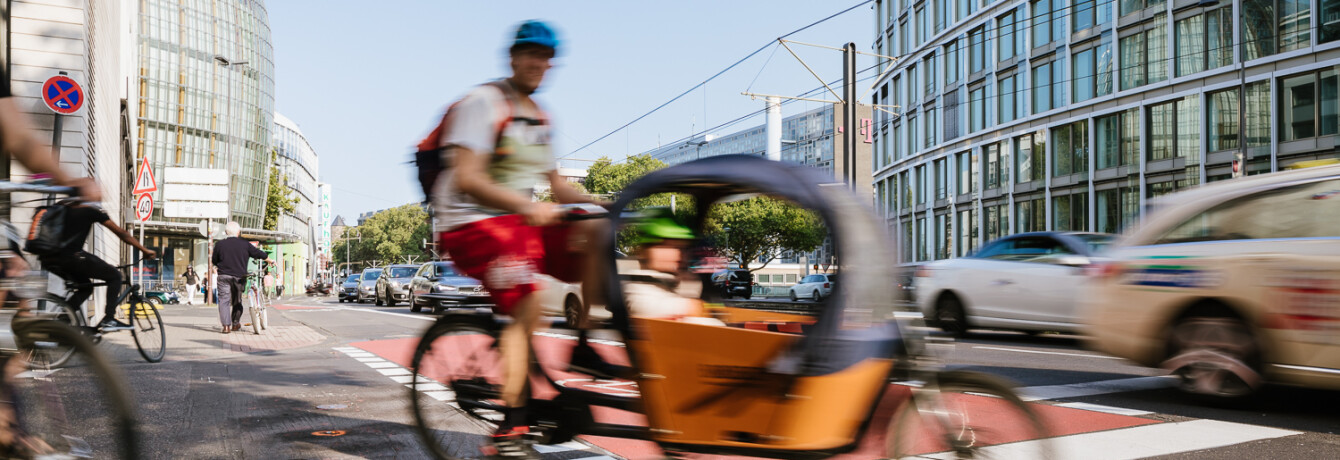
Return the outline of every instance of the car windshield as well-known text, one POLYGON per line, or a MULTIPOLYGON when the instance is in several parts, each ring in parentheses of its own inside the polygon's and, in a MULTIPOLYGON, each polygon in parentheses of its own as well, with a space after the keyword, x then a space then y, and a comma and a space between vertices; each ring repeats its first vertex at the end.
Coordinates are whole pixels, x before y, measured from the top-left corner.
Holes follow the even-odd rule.
POLYGON ((389 277, 395 278, 399 278, 412 277, 417 269, 413 267, 395 267, 388 269, 389 277))
POLYGON ((381 271, 364 272, 362 279, 370 281, 374 280, 379 277, 381 271))
POLYGON ((1092 252, 1100 252, 1113 242, 1115 236, 1102 234, 1076 234, 1075 237, 1078 238, 1086 244, 1092 252))
POLYGON ((350 277, 345 280, 346 283, 359 281, 360 275, 358 274, 354 274, 349 276, 350 277))
POLYGON ((444 264, 436 264, 437 276, 459 276, 459 274, 454 268, 454 264, 444 264))

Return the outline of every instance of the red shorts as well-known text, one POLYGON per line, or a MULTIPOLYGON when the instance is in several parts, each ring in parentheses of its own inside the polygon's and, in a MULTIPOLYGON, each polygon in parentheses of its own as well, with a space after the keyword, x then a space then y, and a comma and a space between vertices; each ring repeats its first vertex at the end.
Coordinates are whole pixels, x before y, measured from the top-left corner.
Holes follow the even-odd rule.
POLYGON ((474 278, 481 280, 492 296, 498 312, 510 315, 521 298, 542 288, 534 275, 544 273, 566 282, 578 282, 583 258, 567 249, 571 226, 566 224, 543 227, 528 226, 521 215, 507 215, 469 223, 454 230, 439 233, 439 243, 451 258, 457 269, 474 278))

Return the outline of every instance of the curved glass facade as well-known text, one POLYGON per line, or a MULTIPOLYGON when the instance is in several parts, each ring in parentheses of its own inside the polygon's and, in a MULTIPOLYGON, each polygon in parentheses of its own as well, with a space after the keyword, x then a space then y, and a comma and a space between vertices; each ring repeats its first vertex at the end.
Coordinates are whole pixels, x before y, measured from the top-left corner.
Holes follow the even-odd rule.
MULTIPOLYGON (((160 177, 164 167, 214 168, 231 170, 230 216, 245 228, 260 228, 264 209, 269 159, 272 146, 274 103, 274 67, 268 15, 261 0, 140 0, 138 49, 139 97, 137 112, 138 153, 148 157, 160 177)), ((194 221, 199 220, 163 218, 161 197, 156 196, 153 222, 194 221)))
POLYGON ((1340 157, 1340 42, 1340 33, 1325 18, 1340 17, 1340 0, 1243 0, 1225 3, 1184 0, 877 0, 875 7, 877 53, 901 57, 881 82, 872 102, 899 106, 899 117, 879 117, 874 159, 876 200, 898 242, 903 263, 963 256, 986 242, 1013 233, 1046 230, 1120 232, 1140 219, 1150 198, 1234 176, 1235 165, 1243 174, 1269 173, 1306 160, 1340 157))

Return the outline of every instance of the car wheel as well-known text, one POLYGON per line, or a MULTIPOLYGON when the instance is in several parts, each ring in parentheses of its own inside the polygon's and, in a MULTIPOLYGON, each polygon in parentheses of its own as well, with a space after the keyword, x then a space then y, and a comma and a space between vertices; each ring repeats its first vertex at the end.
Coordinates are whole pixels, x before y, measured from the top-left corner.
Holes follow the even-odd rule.
POLYGON ((409 299, 410 307, 410 311, 417 313, 422 311, 422 307, 417 302, 415 298, 411 295, 409 299))
POLYGON ((744 299, 748 300, 752 298, 752 292, 750 292, 743 295, 744 299))
POLYGON ((955 295, 944 295, 937 301, 935 315, 935 321, 939 328, 956 338, 961 338, 966 336, 968 327, 965 312, 960 300, 955 295))
POLYGON ((789 290, 789 296, 791 301, 794 302, 798 301, 798 298, 795 291, 793 290, 789 290))
POLYGON ((569 328, 577 329, 579 326, 578 322, 581 312, 582 304, 576 295, 568 294, 564 301, 564 317, 567 322, 569 328))
POLYGON ((396 305, 396 302, 392 295, 388 293, 385 298, 386 305, 388 306, 392 306, 392 307, 396 305))
POLYGON ((374 294, 374 300, 375 306, 382 306, 383 304, 382 296, 378 294, 374 294))
POLYGON ((815 302, 820 302, 822 299, 821 293, 820 291, 816 289, 812 294, 812 300, 815 302))
POLYGON ((1179 389, 1213 403, 1229 403, 1239 401, 1259 390, 1264 382, 1259 370, 1260 351, 1251 329, 1240 319, 1226 312, 1205 312, 1186 316, 1176 322, 1171 330, 1168 342, 1169 358, 1160 365, 1181 379, 1179 389))

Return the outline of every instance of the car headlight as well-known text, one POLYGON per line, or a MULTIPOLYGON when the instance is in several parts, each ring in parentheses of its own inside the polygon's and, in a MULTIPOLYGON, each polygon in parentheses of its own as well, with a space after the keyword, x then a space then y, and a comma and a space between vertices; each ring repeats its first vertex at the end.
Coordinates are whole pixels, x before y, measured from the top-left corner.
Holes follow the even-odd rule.
POLYGON ((436 287, 438 292, 455 292, 459 289, 455 286, 439 284, 436 287))

